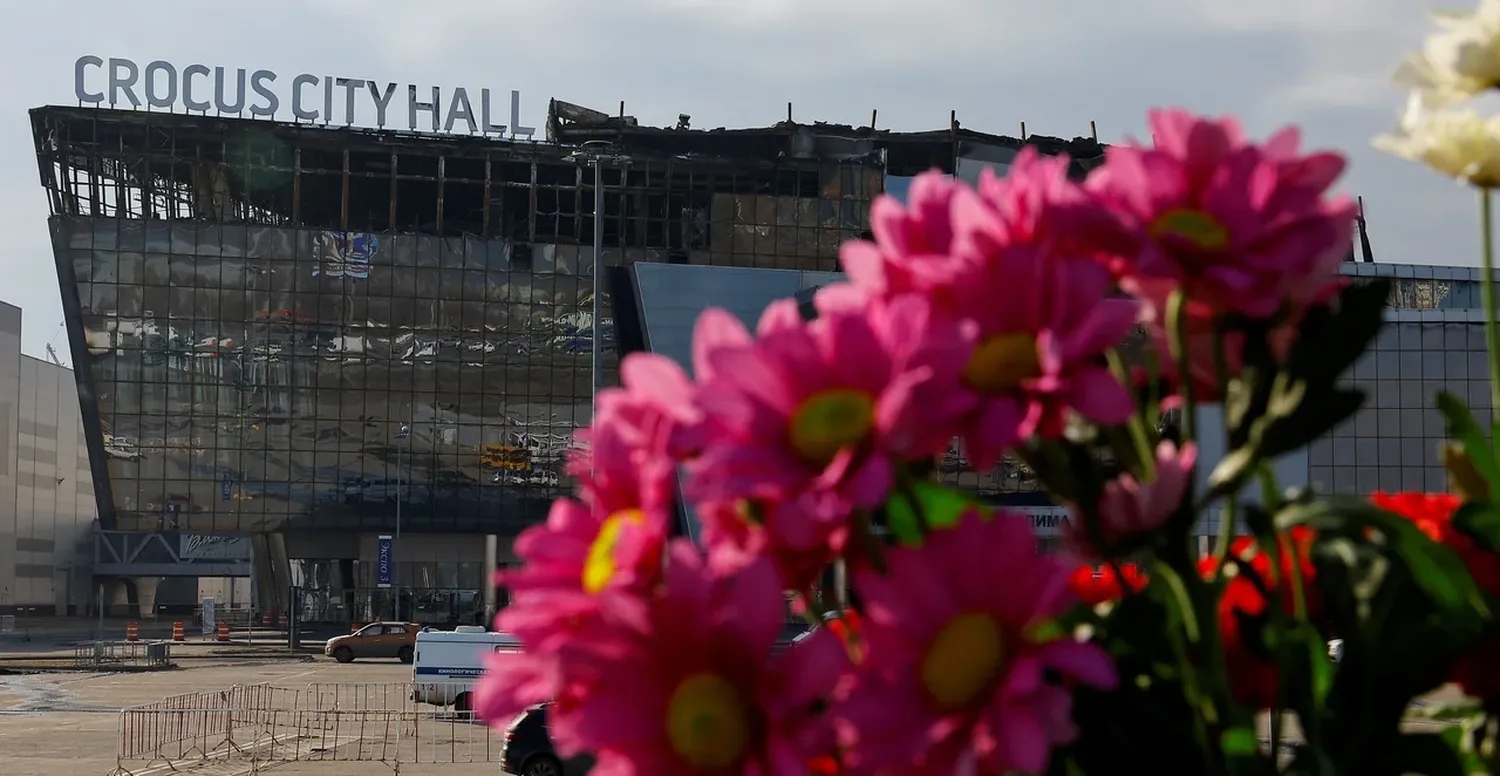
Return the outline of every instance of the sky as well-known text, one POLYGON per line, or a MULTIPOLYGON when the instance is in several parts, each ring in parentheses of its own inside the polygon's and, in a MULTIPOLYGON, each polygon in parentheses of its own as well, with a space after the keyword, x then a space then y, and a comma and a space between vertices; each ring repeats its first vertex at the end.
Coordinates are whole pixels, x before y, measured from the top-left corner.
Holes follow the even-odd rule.
POLYGON ((1464 265, 1477 264, 1477 201, 1474 194, 1416 164, 1375 152, 1369 139, 1393 126, 1405 98, 1389 84, 1389 72, 1428 30, 1425 3, 1393 0, 1072 0, 1062 3, 1003 0, 552 0, 524 3, 507 0, 273 0, 205 5, 181 0, 65 0, 43 3, 0 0, 0 231, 11 236, 0 254, 0 298, 24 308, 23 351, 40 356, 49 341, 66 354, 59 299, 27 110, 46 104, 73 104, 73 62, 82 55, 277 71, 284 81, 299 72, 522 94, 522 123, 541 127, 549 97, 614 112, 621 102, 646 125, 673 125, 679 113, 691 114, 694 128, 766 126, 784 118, 790 101, 795 119, 865 125, 875 109, 882 129, 943 129, 952 110, 967 129, 1009 134, 1085 135, 1092 120, 1106 143, 1144 134, 1146 113, 1153 106, 1179 106, 1211 115, 1234 114, 1260 139, 1288 123, 1302 126, 1305 147, 1342 150, 1352 161, 1341 189, 1363 197, 1377 262, 1464 265))

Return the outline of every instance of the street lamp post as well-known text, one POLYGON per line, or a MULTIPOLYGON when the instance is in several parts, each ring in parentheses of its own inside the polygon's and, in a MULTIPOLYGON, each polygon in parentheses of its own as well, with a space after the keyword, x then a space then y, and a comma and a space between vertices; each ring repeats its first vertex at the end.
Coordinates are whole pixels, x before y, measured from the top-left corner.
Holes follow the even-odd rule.
POLYGON ((602 385, 602 340, 601 336, 602 308, 602 280, 605 264, 603 256, 604 248, 604 218, 605 202, 602 172, 604 161, 620 162, 628 161, 627 157, 611 153, 612 144, 607 141, 586 141, 581 149, 567 157, 577 163, 591 163, 594 177, 594 219, 592 281, 591 370, 591 412, 597 409, 597 398, 602 385))
POLYGON ((410 423, 404 423, 398 428, 396 439, 398 443, 397 450, 395 529, 391 555, 391 587, 394 592, 393 601, 393 620, 402 620, 399 605, 400 600, 399 571, 396 548, 399 543, 401 535, 403 488, 402 466, 405 443, 410 433, 410 423))
POLYGON ((601 280, 604 268, 603 253, 604 223, 604 186, 602 178, 602 156, 596 153, 593 157, 594 181, 594 215, 591 348, 591 421, 597 410, 597 399, 602 383, 601 324, 601 313, 602 309, 601 294, 602 285, 601 280))

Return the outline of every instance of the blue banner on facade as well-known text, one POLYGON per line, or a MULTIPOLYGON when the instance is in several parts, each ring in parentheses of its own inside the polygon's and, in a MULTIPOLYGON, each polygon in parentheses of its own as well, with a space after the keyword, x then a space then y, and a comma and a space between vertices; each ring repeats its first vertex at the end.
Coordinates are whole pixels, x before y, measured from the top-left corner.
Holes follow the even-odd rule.
POLYGON ((222 478, 221 489, 222 500, 227 501, 231 500, 232 488, 232 474, 227 470, 223 472, 222 478))
POLYGON ((377 551, 377 583, 379 588, 388 588, 392 586, 393 572, 393 538, 388 535, 378 536, 377 551))

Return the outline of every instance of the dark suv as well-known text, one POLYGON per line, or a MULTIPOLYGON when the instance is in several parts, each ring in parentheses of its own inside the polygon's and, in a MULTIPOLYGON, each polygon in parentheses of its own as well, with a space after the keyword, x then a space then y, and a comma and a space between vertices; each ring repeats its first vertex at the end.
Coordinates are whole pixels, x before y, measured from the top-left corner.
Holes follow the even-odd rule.
POLYGON ((502 768, 507 773, 522 776, 583 776, 594 766, 594 758, 585 755, 563 760, 554 749, 547 729, 547 704, 532 707, 520 715, 506 728, 504 749, 502 756, 502 768))

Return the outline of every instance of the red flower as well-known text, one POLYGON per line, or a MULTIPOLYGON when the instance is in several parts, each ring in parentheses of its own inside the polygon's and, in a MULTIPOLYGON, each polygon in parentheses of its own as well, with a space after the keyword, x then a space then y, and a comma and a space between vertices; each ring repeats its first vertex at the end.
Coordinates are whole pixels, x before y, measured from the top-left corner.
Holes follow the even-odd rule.
POLYGON ((1371 502, 1381 508, 1406 518, 1431 539, 1450 548, 1459 556, 1479 587, 1491 595, 1500 595, 1500 556, 1478 545, 1473 538, 1453 525, 1452 516, 1462 502, 1454 495, 1411 492, 1394 493, 1376 492, 1371 495, 1371 502))
POLYGON ((1449 680, 1461 687, 1466 694, 1472 697, 1484 699, 1500 697, 1500 636, 1492 636, 1475 648, 1470 650, 1459 658, 1451 668, 1449 680))
POLYGON ((858 612, 851 607, 844 610, 840 617, 829 621, 827 626, 831 632, 847 645, 858 638, 860 633, 860 623, 858 612))
POLYGON ((833 755, 822 755, 812 759, 807 765, 807 773, 811 776, 839 776, 842 772, 842 767, 838 758, 833 755))
MULTIPOLYGON (((1276 704, 1278 675, 1275 663, 1259 632, 1269 618, 1267 593, 1241 570, 1237 570, 1229 579, 1219 603, 1219 622, 1231 692, 1237 701, 1256 710, 1269 708, 1276 704)), ((1297 558, 1308 614, 1316 620, 1320 608, 1314 585, 1316 571, 1308 554, 1316 533, 1304 526, 1297 526, 1279 539, 1281 560, 1275 580, 1271 578, 1272 558, 1255 543, 1254 537, 1238 537, 1230 546, 1231 555, 1244 563, 1269 593, 1279 598, 1284 612, 1291 615, 1295 610, 1294 588, 1286 582, 1291 572, 1293 547, 1297 558)), ((1218 567, 1213 557, 1206 557, 1200 563, 1200 569, 1207 579, 1218 567)))
POLYGON ((1127 584, 1132 592, 1137 592, 1144 588, 1148 581, 1146 575, 1134 564, 1121 564, 1121 574, 1117 575, 1113 566, 1108 564, 1098 567, 1086 563, 1074 570, 1069 577, 1069 585, 1072 590, 1085 605, 1092 606, 1122 598, 1127 584), (1120 584, 1122 575, 1125 585, 1120 584))
MULTIPOLYGON (((1452 516, 1462 502, 1457 496, 1414 492, 1393 493, 1377 492, 1371 495, 1371 500, 1376 506, 1406 518, 1431 539, 1452 549, 1460 558, 1480 589, 1492 595, 1500 595, 1500 556, 1480 546, 1473 538, 1452 523, 1452 516)), ((1451 669, 1449 678, 1472 697, 1485 698, 1500 696, 1500 636, 1493 637, 1459 657, 1451 669)))

